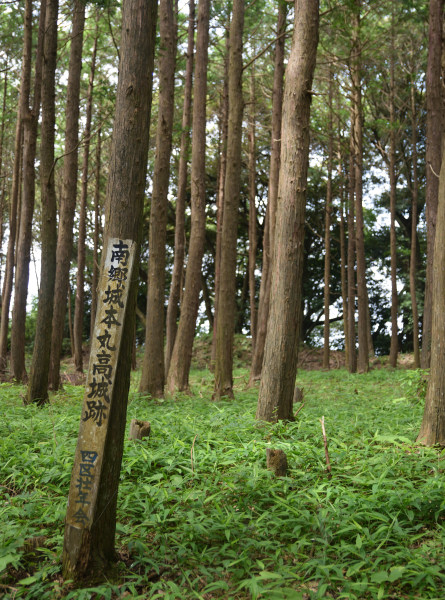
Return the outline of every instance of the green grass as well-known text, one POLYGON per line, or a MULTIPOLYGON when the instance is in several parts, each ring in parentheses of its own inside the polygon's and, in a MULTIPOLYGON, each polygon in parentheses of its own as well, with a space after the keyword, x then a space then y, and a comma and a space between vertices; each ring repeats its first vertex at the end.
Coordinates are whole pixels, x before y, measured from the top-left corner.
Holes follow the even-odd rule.
POLYGON ((236 401, 211 402, 212 378, 208 371, 193 372, 193 396, 154 402, 132 391, 127 417, 151 420, 151 439, 137 444, 126 439, 118 504, 117 549, 121 558, 110 581, 94 588, 75 590, 62 581, 60 560, 63 538, 63 522, 80 413, 83 388, 67 387, 42 409, 22 404, 23 387, 0 385, 1 424, 0 430, 0 597, 48 599, 127 598, 199 599, 228 598, 303 599, 441 599, 445 597, 444 528, 445 483, 443 453, 414 445, 423 411, 421 372, 376 370, 367 375, 351 375, 344 371, 298 373, 297 384, 304 389, 304 406, 294 424, 259 425, 254 419, 257 389, 246 390, 247 371, 236 371, 236 401), (276 480, 266 469, 266 447, 280 448, 287 452, 290 476, 276 480), (324 415, 332 470, 331 480, 327 477, 320 418, 324 415), (26 550, 25 539, 43 535, 45 547, 32 553, 26 550))

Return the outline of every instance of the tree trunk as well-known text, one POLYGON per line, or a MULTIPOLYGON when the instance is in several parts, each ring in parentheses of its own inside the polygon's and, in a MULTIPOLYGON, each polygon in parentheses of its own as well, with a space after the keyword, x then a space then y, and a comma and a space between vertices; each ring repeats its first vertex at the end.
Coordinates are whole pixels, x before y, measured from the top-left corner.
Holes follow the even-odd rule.
POLYGON ((417 283, 416 265, 417 259, 417 232, 418 210, 418 171, 417 162, 418 158, 417 151, 417 120, 415 100, 415 86, 413 81, 411 88, 412 138, 411 136, 412 152, 412 199, 411 222, 411 239, 410 258, 409 275, 413 325, 413 339, 414 367, 419 369, 420 365, 419 336, 419 316, 416 293, 417 283))
POLYGON ((330 235, 332 202, 332 180, 333 158, 333 109, 332 105, 333 93, 333 77, 332 66, 330 63, 329 70, 329 88, 328 95, 329 125, 328 137, 329 135, 328 146, 328 166, 325 214, 325 238, 324 242, 325 248, 324 273, 324 337, 323 360, 323 368, 328 370, 330 367, 330 323, 329 319, 330 315, 330 282, 331 260, 331 242, 330 235))
MULTIPOLYGON (((113 238, 134 240, 137 246, 134 271, 138 273, 138 265, 148 149, 157 2, 149 0, 125 0, 122 5, 122 34, 118 85, 105 214, 105 248, 108 239, 113 238)), ((122 325, 122 341, 115 372, 113 392, 110 398, 107 420, 107 434, 104 445, 94 513, 91 525, 87 528, 78 528, 66 522, 63 558, 63 576, 78 581, 88 577, 98 579, 103 577, 108 565, 117 558, 114 547, 115 537, 117 497, 123 448, 133 340, 136 299, 138 280, 134 277, 130 286, 126 312, 122 325)))
POLYGON ((427 233, 427 258, 425 292, 423 319, 421 363, 422 368, 429 368, 432 342, 431 330, 432 326, 432 298, 433 282, 432 278, 434 254, 439 181, 437 175, 440 169, 441 161, 441 155, 443 108, 442 99, 441 68, 443 37, 443 20, 444 0, 429 0, 429 26, 428 59, 426 78, 426 95, 427 113, 426 136, 426 211, 427 233))
POLYGON ((171 285, 167 310, 166 325, 165 374, 168 373, 172 353, 177 330, 178 307, 182 288, 186 238, 185 229, 185 211, 187 191, 187 173, 189 153, 191 116, 191 109, 193 74, 195 15, 195 5, 194 0, 189 0, 189 13, 188 38, 184 93, 184 98, 178 174, 178 187, 176 203, 175 232, 175 246, 171 285))
POLYGON ((286 72, 281 140, 281 160, 282 170, 279 183, 275 243, 273 259, 270 314, 265 348, 264 365, 261 380, 256 418, 267 421, 277 421, 281 419, 293 419, 293 401, 302 315, 302 304, 301 300, 303 264, 305 211, 309 146, 309 127, 312 81, 315 65, 318 40, 318 27, 319 13, 318 2, 313 0, 296 0, 293 40, 286 72))
POLYGON ((343 169, 343 162, 341 150, 341 138, 339 134, 338 145, 338 174, 340 185, 339 193, 340 199, 340 220, 339 224, 340 246, 340 259, 341 263, 340 268, 343 315, 344 347, 345 345, 345 366, 349 365, 349 340, 348 303, 347 280, 346 264, 347 264, 345 240, 344 196, 343 169))
POLYGON ((390 194, 390 245, 391 267, 391 337, 389 363, 394 369, 397 365, 398 349, 398 326, 397 322, 398 316, 397 271, 397 245, 395 224, 396 216, 396 158, 395 154, 396 150, 395 117, 395 63, 394 34, 394 2, 392 2, 391 41, 390 74, 390 141, 389 164, 390 194))
POLYGON ((212 342, 210 368, 214 371, 216 356, 216 341, 217 321, 219 308, 218 304, 220 281, 221 249, 222 231, 224 211, 224 190, 227 161, 228 112, 228 71, 229 37, 227 28, 225 53, 224 62, 224 81, 220 106, 219 145, 218 188, 216 206, 216 239, 215 262, 214 287, 214 323, 212 331, 212 342))
MULTIPOLYGON (((94 207, 94 223, 93 256, 92 291, 91 321, 90 338, 93 338, 93 332, 96 312, 97 298, 97 291, 99 276, 99 240, 101 232, 100 220, 101 204, 100 200, 101 196, 101 184, 100 180, 101 172, 101 130, 100 127, 97 133, 96 157, 95 180, 94 207)), ((80 364, 76 369, 80 371, 80 364)))
POLYGON ((14 291, 14 302, 11 329, 11 375, 18 383, 26 379, 25 356, 25 335, 26 307, 29 277, 30 252, 32 241, 32 224, 34 211, 35 193, 35 162, 37 143, 37 135, 41 95, 44 29, 46 8, 46 2, 41 2, 37 48, 35 66, 34 98, 30 109, 31 95, 32 12, 32 2, 28 1, 25 12, 29 12, 29 24, 24 28, 31 30, 25 34, 25 46, 29 46, 26 52, 26 90, 21 99, 21 105, 23 128, 23 167, 24 173, 20 212, 20 223, 17 228, 16 273, 14 291))
POLYGON ((205 166, 206 114, 207 72, 209 32, 209 14, 210 4, 209 0, 200 0, 198 7, 198 14, 196 52, 195 60, 196 64, 194 90, 191 181, 191 232, 184 293, 181 305, 181 314, 167 378, 167 389, 171 393, 188 389, 188 381, 199 301, 202 256, 204 251, 205 236, 205 166))
MULTIPOLYGON (((0 328, 0 373, 4 378, 7 363, 9 312, 14 276, 15 254, 15 249, 17 229, 17 221, 19 194, 21 178, 23 129, 21 109, 21 105, 18 105, 14 149, 14 159, 11 194, 9 213, 9 233, 4 280, 3 283, 0 328)), ((21 77, 21 95, 26 85, 27 72, 26 55, 28 51, 25 43, 21 77)))
POLYGON ((224 189, 224 215, 222 228, 221 249, 220 282, 218 297, 218 312, 216 333, 215 388, 214 397, 219 398, 225 396, 233 397, 233 380, 232 376, 233 362, 233 340, 236 312, 236 260, 239 198, 241 187, 241 166, 242 120, 244 104, 242 90, 242 75, 243 71, 242 56, 242 40, 244 24, 244 0, 234 0, 229 40, 228 98, 229 102, 228 120, 227 161, 224 189))
POLYGON ((51 345, 51 355, 49 375, 49 384, 52 389, 57 390, 60 384, 60 363, 66 315, 66 302, 69 283, 69 274, 73 245, 73 227, 77 193, 78 163, 78 140, 80 101, 80 84, 82 61, 83 36, 85 17, 85 3, 81 0, 75 0, 73 7, 71 42, 67 93, 66 116, 65 151, 63 170, 62 197, 60 203, 59 226, 57 244, 56 273, 54 292, 54 304, 51 345))
POLYGON ((445 153, 442 151, 442 163, 440 173, 438 196, 438 205, 435 237, 433 270, 432 277, 433 285, 431 361, 430 374, 426 396, 423 418, 417 442, 430 446, 436 445, 445 446, 445 371, 443 361, 443 349, 445 345, 445 271, 443 267, 445 263, 445 153))
POLYGON ((256 280, 255 276, 256 266, 257 242, 257 222, 256 199, 256 128, 255 120, 256 118, 255 109, 255 72, 253 68, 250 83, 250 103, 249 130, 248 134, 249 138, 249 220, 249 288, 250 310, 250 328, 251 334, 252 352, 254 351, 256 340, 257 319, 256 296, 256 280))
POLYGON ((362 200, 363 186, 362 180, 363 176, 363 116, 361 82, 361 54, 360 31, 360 13, 362 0, 356 0, 356 10, 354 16, 352 48, 352 58, 351 70, 353 93, 352 100, 355 110, 354 135, 355 196, 356 229, 357 290, 358 308, 358 351, 357 370, 362 373, 367 372, 369 368, 367 313, 366 269, 364 243, 364 225, 362 200))
POLYGON ((176 32, 173 11, 173 0, 160 0, 160 40, 159 63, 159 108, 156 141, 156 151, 154 168, 149 230, 149 253, 145 345, 144 356, 139 391, 154 397, 163 397, 165 379, 164 366, 164 325, 166 238, 170 162, 174 109, 174 93, 176 38, 176 32))
MULTIPOLYGON (((74 363, 77 372, 83 372, 83 357, 82 352, 83 330, 84 296, 85 263, 86 217, 88 190, 89 161, 93 96, 94 82, 96 63, 98 32, 98 16, 96 22, 96 31, 93 48, 87 97, 86 116, 84 135, 85 140, 84 144, 82 166, 81 193, 80 201, 79 218, 78 246, 77 251, 77 266, 75 300, 74 321, 73 329, 74 347, 74 363)), ((97 144, 100 144, 100 136, 98 136, 97 144)))
POLYGON ((263 240, 263 262, 260 286, 257 326, 257 334, 250 375, 249 385, 253 385, 254 381, 260 378, 263 362, 265 340, 266 336, 270 302, 271 266, 274 240, 278 186, 278 181, 280 169, 281 133, 285 45, 285 37, 287 9, 287 3, 280 0, 278 7, 277 39, 275 47, 273 91, 272 96, 272 121, 270 165, 268 195, 268 202, 263 240))
POLYGON ((348 369, 350 373, 355 373, 357 369, 356 334, 355 312, 356 308, 355 304, 356 294, 355 259, 356 236, 355 233, 355 210, 354 202, 355 180, 354 157, 354 122, 356 118, 354 107, 351 105, 351 127, 350 148, 349 171, 349 201, 347 221, 348 231, 347 271, 348 303, 348 321, 349 343, 349 356, 348 369))
POLYGON ((57 230, 56 216, 57 212, 54 176, 55 109, 55 74, 57 58, 57 34, 58 0, 47 0, 44 47, 44 59, 42 75, 42 109, 40 163, 41 197, 42 211, 41 236, 41 273, 36 330, 26 402, 35 402, 40 405, 46 402, 48 398, 48 380, 50 356, 56 262, 57 230))

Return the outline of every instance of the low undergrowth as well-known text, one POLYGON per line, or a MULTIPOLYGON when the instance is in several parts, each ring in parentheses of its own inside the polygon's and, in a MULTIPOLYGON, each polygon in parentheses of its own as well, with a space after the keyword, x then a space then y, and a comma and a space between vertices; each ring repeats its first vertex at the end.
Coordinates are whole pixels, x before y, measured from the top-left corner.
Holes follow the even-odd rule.
POLYGON ((327 372, 298 372, 297 384, 304 389, 304 405, 295 423, 259 424, 254 420, 257 389, 246 390, 247 371, 236 372, 236 401, 211 402, 212 376, 206 371, 194 372, 192 395, 157 402, 131 392, 127 417, 151 420, 151 439, 136 443, 126 439, 118 504, 117 549, 120 558, 109 581, 93 588, 74 590, 69 582, 62 582, 60 562, 67 495, 80 415, 82 389, 68 386, 41 409, 21 404, 22 388, 4 384, 0 388, 1 419, 0 429, 0 597, 37 599, 86 598, 241 599, 253 598, 278 599, 440 599, 445 597, 444 546, 445 465, 442 452, 414 445, 423 412, 423 386, 420 372, 378 370, 366 375, 351 375, 343 370, 327 372), (266 447, 282 448, 288 456, 289 475, 278 479, 266 470, 266 447), (327 475, 320 419, 324 415, 332 470, 331 479, 327 475))

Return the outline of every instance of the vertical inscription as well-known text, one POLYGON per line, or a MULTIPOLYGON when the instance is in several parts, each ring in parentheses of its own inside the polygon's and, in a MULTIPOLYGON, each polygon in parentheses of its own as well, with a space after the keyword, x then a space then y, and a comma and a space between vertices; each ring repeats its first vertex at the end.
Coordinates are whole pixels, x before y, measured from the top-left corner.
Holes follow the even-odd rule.
POLYGON ((82 529, 89 528, 94 518, 97 494, 102 463, 102 459, 117 363, 118 359, 130 282, 134 263, 135 245, 133 241, 114 238, 109 240, 104 267, 98 294, 98 305, 83 405, 78 440, 71 479, 66 520, 66 524, 82 529))

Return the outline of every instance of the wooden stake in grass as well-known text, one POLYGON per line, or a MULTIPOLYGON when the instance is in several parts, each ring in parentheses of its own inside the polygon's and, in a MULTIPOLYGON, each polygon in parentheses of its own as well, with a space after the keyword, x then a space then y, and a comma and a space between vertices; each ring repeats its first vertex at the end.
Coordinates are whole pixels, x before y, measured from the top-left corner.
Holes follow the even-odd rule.
POLYGON ((195 441, 198 436, 199 435, 195 435, 195 436, 192 443, 191 450, 191 469, 193 473, 194 471, 194 449, 195 441))
POLYGON ((324 445, 325 453, 326 465, 329 479, 331 476, 331 467, 328 449, 328 446, 326 433, 324 421, 324 415, 320 420, 321 425, 322 429, 324 445))
POLYGON ((99 289, 98 304, 87 379, 78 439, 71 479, 65 526, 65 535, 63 557, 63 576, 76 579, 83 576, 87 566, 91 563, 94 555, 94 545, 92 541, 92 529, 97 517, 97 508, 101 500, 100 496, 106 486, 104 479, 104 463, 111 458, 106 451, 106 438, 113 426, 112 411, 112 401, 130 283, 132 279, 136 245, 131 239, 111 238, 105 250, 105 256, 99 289))

